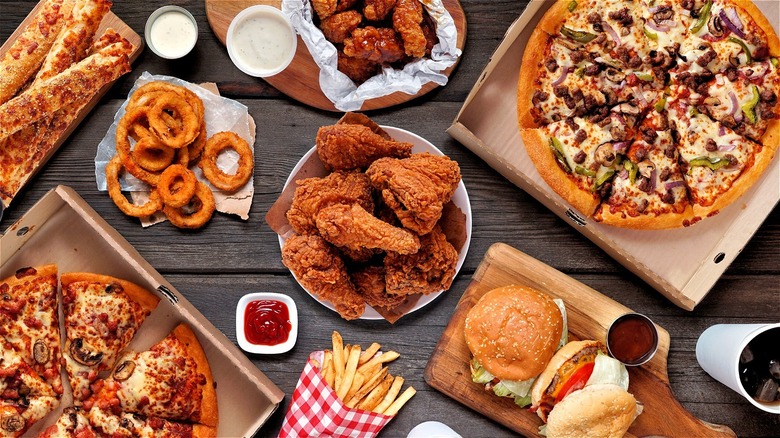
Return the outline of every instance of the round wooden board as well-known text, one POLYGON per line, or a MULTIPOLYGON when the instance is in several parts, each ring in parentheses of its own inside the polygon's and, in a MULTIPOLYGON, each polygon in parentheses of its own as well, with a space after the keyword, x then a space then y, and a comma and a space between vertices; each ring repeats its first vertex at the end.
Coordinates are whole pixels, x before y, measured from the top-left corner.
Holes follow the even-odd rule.
MULTIPOLYGON (((329 111, 339 111, 333 104, 322 92, 319 86, 319 69, 308 51, 307 47, 299 37, 296 54, 290 66, 282 72, 272 77, 264 78, 267 82, 288 96, 310 106, 329 111)), ((208 23, 223 46, 226 41, 227 30, 233 18, 242 10, 250 6, 258 4, 265 4, 281 8, 281 0, 205 0, 208 23)), ((424 84, 418 93, 414 95, 398 92, 385 96, 365 101, 360 111, 375 110, 385 108, 406 102, 429 92, 439 85, 433 83, 424 84)), ((465 44, 466 32, 466 25, 465 14, 458 0, 442 0, 443 4, 450 13, 458 30, 457 47, 462 50, 465 44)), ((443 72, 448 78, 458 62, 443 72)))

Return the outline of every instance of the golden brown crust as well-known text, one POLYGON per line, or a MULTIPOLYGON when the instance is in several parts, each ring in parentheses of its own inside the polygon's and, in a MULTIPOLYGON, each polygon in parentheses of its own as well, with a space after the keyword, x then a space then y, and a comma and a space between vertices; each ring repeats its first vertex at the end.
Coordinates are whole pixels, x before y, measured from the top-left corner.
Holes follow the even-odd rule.
MULTIPOLYGON (((37 267, 32 267, 37 272, 33 275, 36 277, 44 277, 54 275, 56 280, 57 270, 57 264, 50 264, 37 267)), ((19 277, 17 275, 13 275, 5 279, 0 280, 0 284, 7 284, 11 289, 29 280, 28 276, 26 275, 19 277)), ((27 269, 26 267, 21 269, 27 269)))
POLYGON ((546 49, 550 36, 539 28, 536 28, 529 39, 523 57, 518 81, 517 98, 517 110, 519 125, 521 129, 530 128, 535 128, 540 126, 534 119, 531 114, 533 106, 532 100, 534 93, 538 88, 536 83, 538 75, 538 69, 543 61, 546 49))
POLYGON ((160 298, 148 290, 129 281, 105 275, 91 273, 75 272, 70 273, 63 273, 60 280, 63 289, 67 288, 71 283, 82 281, 105 284, 116 283, 120 284, 125 292, 131 299, 135 301, 145 310, 150 312, 154 310, 159 302, 160 298))
POLYGON ((217 430, 216 427, 213 427, 200 424, 194 424, 193 427, 192 434, 193 438, 212 438, 216 437, 217 430))
POLYGON ((767 38, 770 55, 775 57, 780 56, 780 39, 774 29, 771 22, 767 18, 760 10, 752 0, 731 0, 734 4, 743 9, 751 16, 756 23, 764 32, 767 38))
POLYGON ((204 351, 195 334, 188 325, 182 323, 175 328, 172 333, 174 337, 185 345, 188 353, 196 362, 198 372, 206 377, 206 383, 203 388, 199 424, 211 427, 216 427, 218 423, 218 409, 215 386, 209 363, 204 351))
POLYGON ((767 129, 761 139, 761 143, 764 148, 768 148, 775 152, 777 151, 778 147, 780 147, 780 119, 771 119, 768 124, 767 129))
POLYGON ((528 153, 538 171, 546 183, 559 195, 572 205, 575 209, 588 216, 592 216, 600 201, 598 196, 579 187, 569 176, 565 171, 560 168, 549 148, 549 137, 540 129, 526 129, 521 131, 521 137, 528 153))
POLYGON ((637 216, 631 216, 621 211, 612 212, 608 203, 602 203, 592 217, 597 221, 606 224, 626 228, 652 230, 678 228, 690 223, 694 218, 693 210, 690 205, 686 207, 684 211, 679 213, 675 212, 667 212, 659 215, 647 214, 641 214, 637 216))
POLYGON ((537 29, 541 29, 550 35, 554 35, 558 34, 563 23, 570 14, 568 10, 568 6, 571 0, 558 0, 555 4, 551 6, 542 18, 537 26, 537 29))

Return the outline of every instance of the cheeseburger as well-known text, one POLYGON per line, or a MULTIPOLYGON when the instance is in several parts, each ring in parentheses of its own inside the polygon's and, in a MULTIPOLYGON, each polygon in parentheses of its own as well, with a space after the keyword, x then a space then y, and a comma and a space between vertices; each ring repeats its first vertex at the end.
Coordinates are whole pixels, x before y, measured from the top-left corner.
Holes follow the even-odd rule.
POLYGON ((530 391, 534 380, 544 369, 556 350, 567 341, 567 333, 563 302, 531 288, 520 286, 508 286, 491 290, 484 295, 467 314, 465 324, 465 340, 473 356, 470 365, 473 382, 486 384, 486 388, 501 396, 512 397, 519 406, 525 406, 531 403, 530 391))

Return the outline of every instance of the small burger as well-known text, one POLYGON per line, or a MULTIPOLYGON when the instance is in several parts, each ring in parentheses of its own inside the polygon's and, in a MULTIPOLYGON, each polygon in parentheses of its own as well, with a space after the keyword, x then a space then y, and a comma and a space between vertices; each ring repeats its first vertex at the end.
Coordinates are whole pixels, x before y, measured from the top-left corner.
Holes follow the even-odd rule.
POLYGON ((541 373, 557 349, 566 343, 567 333, 565 314, 562 300, 554 300, 548 295, 533 289, 521 286, 508 286, 491 290, 482 297, 467 314, 465 324, 465 340, 473 356, 470 364, 472 379, 475 383, 485 384, 487 390, 492 390, 497 396, 512 397, 519 406, 528 406, 531 402, 530 391, 535 378, 541 373))
POLYGON ((570 342, 560 349, 552 358, 533 386, 531 392, 532 410, 547 423, 545 432, 548 437, 622 437, 641 410, 641 406, 627 390, 629 382, 628 372, 623 364, 607 355, 605 347, 601 342, 590 340, 570 342))

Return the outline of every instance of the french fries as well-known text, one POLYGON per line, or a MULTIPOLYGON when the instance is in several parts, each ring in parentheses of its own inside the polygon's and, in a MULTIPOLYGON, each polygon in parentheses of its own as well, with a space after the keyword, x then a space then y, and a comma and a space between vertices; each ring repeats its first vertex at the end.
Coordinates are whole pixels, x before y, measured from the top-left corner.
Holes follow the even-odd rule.
POLYGON ((320 368, 321 375, 327 384, 331 387, 342 402, 349 408, 356 408, 390 416, 396 415, 401 408, 417 391, 410 386, 401 394, 404 377, 389 375, 386 364, 400 357, 400 353, 393 351, 379 352, 381 345, 373 342, 365 351, 358 345, 344 345, 343 337, 335 330, 332 335, 332 350, 326 350, 320 368))

